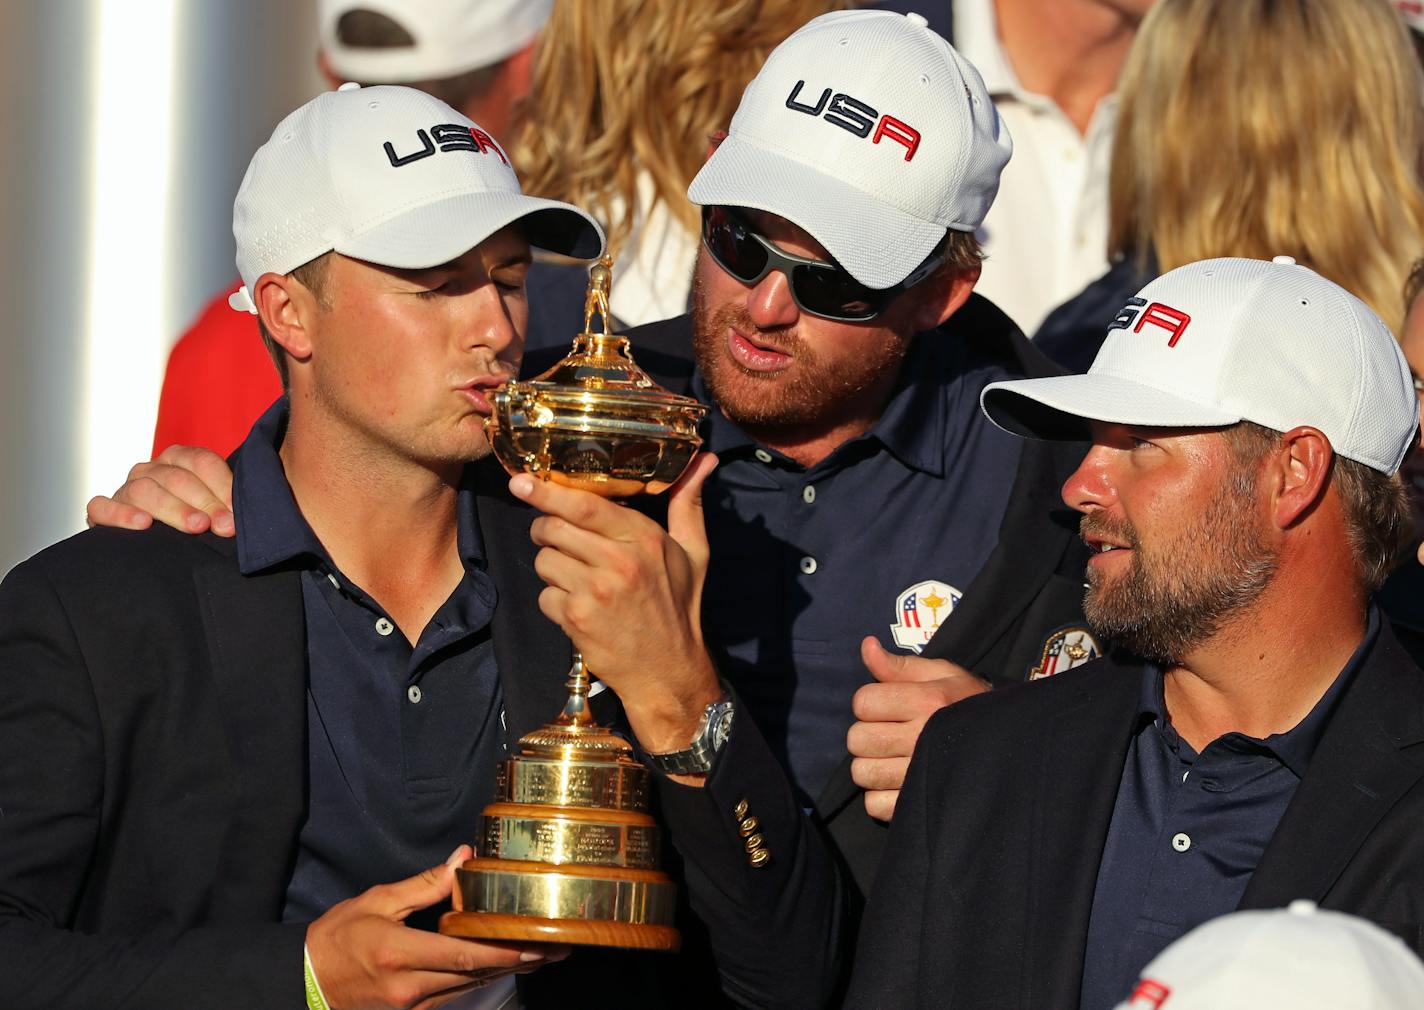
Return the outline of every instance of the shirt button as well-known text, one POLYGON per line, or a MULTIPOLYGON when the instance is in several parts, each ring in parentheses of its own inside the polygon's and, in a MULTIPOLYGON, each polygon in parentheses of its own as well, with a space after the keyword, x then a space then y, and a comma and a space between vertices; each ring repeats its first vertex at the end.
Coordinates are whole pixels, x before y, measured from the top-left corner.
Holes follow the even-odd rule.
POLYGON ((805 503, 809 504, 814 502, 816 498, 816 492, 815 487, 811 485, 808 485, 803 488, 802 496, 805 503))
POLYGON ((754 452, 754 457, 764 464, 768 464, 772 462, 772 457, 770 453, 763 449, 758 448, 754 452))
POLYGON ((801 558, 799 565, 800 571, 804 574, 812 574, 816 571, 818 566, 816 559, 808 556, 801 558))
POLYGON ((1185 833, 1178 833, 1173 836, 1171 843, 1173 848, 1178 852, 1186 852, 1191 846, 1191 838, 1185 833))
POLYGON ((421 688, 417 685, 410 685, 407 692, 408 699, 413 704, 418 704, 422 699, 423 694, 421 688))
POLYGON ((375 629, 379 635, 384 637, 390 635, 394 629, 394 625, 389 619, 382 617, 375 622, 375 629))

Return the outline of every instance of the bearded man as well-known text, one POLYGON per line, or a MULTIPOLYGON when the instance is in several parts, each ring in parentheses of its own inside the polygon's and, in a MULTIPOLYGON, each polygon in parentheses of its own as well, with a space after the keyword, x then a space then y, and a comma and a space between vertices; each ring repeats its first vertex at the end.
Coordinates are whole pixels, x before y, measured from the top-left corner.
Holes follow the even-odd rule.
POLYGON ((1091 438, 1092 448, 1062 489, 1092 553, 1085 610, 1094 629, 1147 661, 1113 656, 1036 685, 969 700, 931 719, 915 753, 863 928, 849 1002, 868 1007, 1107 1008, 1128 997, 1141 968, 1171 941, 1206 920, 1238 908, 1277 908, 1299 898, 1375 920, 1424 951, 1424 851, 1417 839, 1424 808, 1424 681, 1370 600, 1401 549, 1411 518, 1397 469, 1416 440, 1419 419, 1408 366, 1387 327, 1358 299, 1284 256, 1272 263, 1226 258, 1184 266, 1147 285, 1113 320, 1103 350, 1086 375, 991 383, 981 400, 988 417, 1013 434, 1042 439, 1091 438))

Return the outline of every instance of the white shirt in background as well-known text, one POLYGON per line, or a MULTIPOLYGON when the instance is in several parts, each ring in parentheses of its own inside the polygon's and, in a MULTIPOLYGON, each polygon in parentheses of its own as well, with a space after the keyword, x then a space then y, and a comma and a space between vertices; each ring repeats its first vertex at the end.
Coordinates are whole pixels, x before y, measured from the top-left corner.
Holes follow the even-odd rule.
POLYGON ((610 297, 610 309, 615 317, 628 327, 679 316, 687 311, 693 269, 700 236, 691 232, 660 202, 653 204, 655 192, 651 175, 640 171, 637 181, 639 206, 632 233, 616 259, 610 297))
POLYGON ((988 255, 976 290, 1001 308, 1030 336, 1053 308, 1075 295, 1106 270, 1108 178, 1116 105, 1114 94, 1099 101, 1084 137, 1064 112, 1048 98, 1025 91, 1017 79, 998 36, 994 0, 956 0, 953 8, 955 48, 979 70, 1012 138, 1015 150, 1002 176, 999 192, 978 233, 988 255))

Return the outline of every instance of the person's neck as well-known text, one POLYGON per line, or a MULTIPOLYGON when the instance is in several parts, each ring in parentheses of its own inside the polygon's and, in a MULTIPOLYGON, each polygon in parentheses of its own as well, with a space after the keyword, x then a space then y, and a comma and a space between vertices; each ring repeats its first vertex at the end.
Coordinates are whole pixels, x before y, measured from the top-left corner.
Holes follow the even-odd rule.
POLYGON ((760 425, 743 421, 734 421, 737 427, 760 444, 784 455, 808 469, 827 458, 842 445, 865 433, 880 419, 895 389, 901 368, 893 368, 873 384, 865 389, 851 402, 839 406, 834 415, 798 424, 760 425))
POLYGON ((1050 98, 1084 135, 1099 101, 1114 90, 1116 81, 1137 29, 1137 20, 1097 0, 994 0, 1000 42, 1018 80, 1027 91, 1050 98))
POLYGON ((384 447, 376 446, 320 410, 300 407, 295 396, 291 420, 279 452, 287 479, 301 513, 340 571, 378 601, 413 644, 426 623, 463 577, 463 565, 459 557, 457 508, 460 465, 436 470, 396 456, 384 447))
POLYGON ((1165 670, 1164 698, 1173 727, 1198 752, 1225 733, 1236 732, 1259 739, 1294 728, 1313 708, 1342 671, 1364 636, 1367 612, 1352 571, 1342 570, 1308 580, 1276 578, 1255 605, 1242 612, 1176 665, 1165 670))

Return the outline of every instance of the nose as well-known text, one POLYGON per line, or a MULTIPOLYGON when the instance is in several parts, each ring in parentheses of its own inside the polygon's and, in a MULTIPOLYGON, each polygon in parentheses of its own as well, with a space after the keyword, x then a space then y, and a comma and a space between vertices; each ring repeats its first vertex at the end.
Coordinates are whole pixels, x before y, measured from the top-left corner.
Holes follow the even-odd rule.
POLYGON ((1090 449, 1077 469, 1066 480, 1061 490, 1062 499, 1067 505, 1084 514, 1089 514, 1099 509, 1112 507, 1116 500, 1116 489, 1109 475, 1109 464, 1113 450, 1101 444, 1094 444, 1090 449))
POLYGON ((495 356, 500 356, 512 346, 522 344, 527 311, 521 312, 523 300, 516 304, 513 299, 502 297, 501 288, 492 281, 486 281, 470 293, 469 305, 463 343, 469 348, 489 348, 495 356))
POLYGON ((799 315, 799 309, 792 296, 789 277, 780 270, 773 270, 747 292, 747 309, 753 323, 764 330, 795 325, 799 315))

